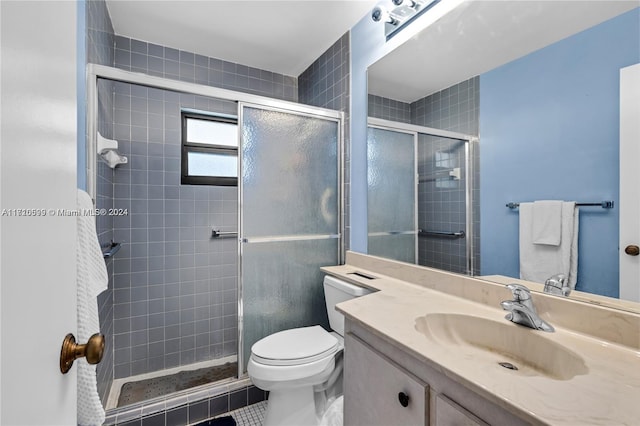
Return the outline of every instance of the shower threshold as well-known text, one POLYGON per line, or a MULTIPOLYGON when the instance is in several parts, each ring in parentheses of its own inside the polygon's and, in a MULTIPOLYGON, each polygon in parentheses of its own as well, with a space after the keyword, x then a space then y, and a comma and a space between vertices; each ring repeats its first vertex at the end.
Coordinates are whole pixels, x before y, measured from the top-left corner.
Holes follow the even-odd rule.
POLYGON ((235 355, 222 358, 188 365, 114 380, 112 384, 106 406, 107 410, 141 402, 159 397, 167 396, 172 393, 230 378, 235 378, 237 374, 237 357, 235 355))

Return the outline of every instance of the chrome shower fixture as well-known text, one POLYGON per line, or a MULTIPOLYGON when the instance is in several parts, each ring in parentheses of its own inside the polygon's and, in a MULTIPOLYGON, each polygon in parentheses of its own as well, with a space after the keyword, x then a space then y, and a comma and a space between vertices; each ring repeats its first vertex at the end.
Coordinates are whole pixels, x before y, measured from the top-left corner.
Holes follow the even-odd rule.
POLYGON ((372 10, 371 17, 374 22, 379 22, 381 21, 385 23, 385 35, 388 40, 399 30, 405 25, 412 21, 441 0, 390 0, 392 9, 388 10, 382 5, 378 5, 372 10))

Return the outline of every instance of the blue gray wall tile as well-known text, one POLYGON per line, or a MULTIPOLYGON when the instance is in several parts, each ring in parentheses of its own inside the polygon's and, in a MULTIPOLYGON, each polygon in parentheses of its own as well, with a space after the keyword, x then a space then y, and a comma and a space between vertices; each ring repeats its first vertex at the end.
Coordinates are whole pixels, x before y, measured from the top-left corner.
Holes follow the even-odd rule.
POLYGON ((371 117, 406 123, 412 123, 411 110, 411 104, 408 103, 370 94, 368 97, 368 116, 371 117))
MULTIPOLYGON (((106 65, 112 65, 114 61, 114 43, 115 37, 113 27, 104 1, 98 1, 88 0, 86 4, 85 12, 86 28, 86 57, 88 62, 106 65)), ((98 302, 101 333, 105 335, 106 343, 106 350, 102 361, 97 367, 98 391, 104 405, 113 379, 114 354, 113 349, 113 261, 107 260, 107 270, 110 278, 108 288, 98 296, 98 302)), ((100 81, 98 86, 99 100, 98 107, 99 111, 98 130, 105 138, 113 138, 113 84, 106 81, 100 81)), ((98 162, 96 173, 97 196, 95 201, 98 209, 111 208, 113 204, 113 171, 104 162, 98 162)), ((113 238, 113 216, 96 216, 96 227, 100 244, 107 245, 113 238)))
MULTIPOLYGON (((178 50, 121 36, 115 36, 114 66, 126 70, 183 81, 207 85, 295 102, 298 102, 298 79, 292 76, 288 76, 242 65, 215 58, 211 58, 186 51, 178 50)), ((197 107, 197 99, 191 107, 197 107)))
MULTIPOLYGON (((114 264, 115 297, 114 302, 114 350, 116 355, 114 377, 118 378, 237 354, 237 246, 229 240, 210 240, 211 225, 231 230, 237 229, 237 189, 224 187, 186 186, 180 184, 180 108, 193 108, 216 113, 237 114, 236 103, 197 96, 180 94, 133 85, 116 84, 114 88, 113 133, 120 143, 122 154, 129 156, 129 165, 115 170, 113 197, 115 208, 128 208, 129 216, 113 219, 114 237, 126 242, 127 250, 122 249, 114 264), (224 270, 227 275, 221 276, 218 269, 224 270), (150 343, 148 338, 153 335, 156 340, 150 343)), ((293 101, 297 100, 297 79, 249 67, 116 35, 114 65, 118 68, 293 101)))
POLYGON ((164 403, 143 404, 119 413, 110 413, 107 417, 104 424, 122 426, 135 424, 140 425, 157 425, 162 426, 192 424, 198 423, 243 407, 267 400, 267 392, 251 385, 217 395, 204 397, 196 401, 191 401, 187 403, 169 399, 164 403), (158 408, 166 408, 166 410, 158 411, 158 408))
POLYGON ((344 112, 344 139, 343 150, 344 166, 343 170, 344 182, 343 200, 344 206, 343 220, 344 226, 343 240, 345 245, 345 249, 349 250, 349 200, 348 191, 350 178, 349 173, 350 168, 349 161, 350 144, 349 125, 349 105, 350 41, 348 31, 304 71, 298 78, 298 101, 301 103, 336 110, 344 112))
MULTIPOLYGON (((121 153, 129 157, 129 165, 115 169, 114 208, 127 210, 129 214, 113 220, 114 234, 126 245, 114 260, 114 321, 115 379, 237 354, 237 247, 235 241, 211 239, 211 226, 216 226, 226 230, 237 230, 237 188, 180 185, 180 114, 182 107, 198 108, 211 113, 236 114, 236 103, 190 95, 177 96, 170 92, 116 82, 114 94, 114 125, 121 129, 121 153), (215 271, 224 268, 231 273, 222 279, 215 271), (136 133, 136 126, 149 130, 157 128, 158 132, 136 133)), ((182 55, 183 59, 196 61, 194 55, 182 55)), ((143 45, 131 43, 132 47, 142 51, 143 45)))
MULTIPOLYGON (((413 102, 410 106, 412 124, 453 131, 470 135, 479 135, 479 77, 475 77, 413 102)), ((463 180, 443 182, 439 180, 419 184, 419 227, 425 229, 446 230, 451 231, 464 229, 464 189, 463 180)), ((464 239, 450 240, 421 238, 419 244, 419 264, 435 267, 456 272, 466 272, 465 260, 464 239)), ((469 171, 464 170, 463 149, 459 142, 446 141, 442 138, 422 137, 419 143, 419 170, 428 171, 438 167, 435 156, 437 151, 442 155, 450 155, 456 167, 461 167, 464 177, 469 171)), ((472 159, 473 184, 472 189, 472 219, 474 230, 474 274, 479 274, 480 257, 479 176, 479 145, 474 143, 473 149, 475 153, 472 159)))

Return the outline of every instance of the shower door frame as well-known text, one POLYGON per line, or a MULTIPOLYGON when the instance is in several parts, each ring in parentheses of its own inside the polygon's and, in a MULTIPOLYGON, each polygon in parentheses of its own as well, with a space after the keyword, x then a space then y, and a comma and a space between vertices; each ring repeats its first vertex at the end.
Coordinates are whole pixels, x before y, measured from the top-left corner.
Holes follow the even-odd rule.
MULTIPOLYGON (((337 169, 338 173, 338 249, 337 260, 339 265, 343 263, 345 253, 344 238, 344 202, 343 198, 344 176, 344 112, 282 100, 200 84, 169 79, 92 63, 86 65, 86 94, 87 98, 86 111, 86 165, 87 191, 95 204, 97 192, 96 183, 97 179, 96 175, 98 158, 97 149, 98 101, 98 80, 102 79, 187 94, 214 98, 236 102, 238 107, 238 119, 243 105, 253 105, 262 108, 332 120, 338 123, 337 169)), ((238 367, 235 381, 248 377, 246 373, 241 373, 240 362, 243 354, 241 276, 238 275, 238 367)), ((241 267, 241 241, 238 240, 238 263, 241 267)), ((238 193, 238 214, 242 215, 241 197, 238 193)), ((238 146, 240 150, 241 133, 238 132, 238 146)), ((240 167, 241 156, 238 156, 239 171, 240 167)), ((239 228, 238 236, 242 235, 239 228)))
POLYGON ((238 352, 237 360, 238 370, 238 378, 248 377, 248 372, 243 372, 245 363, 243 345, 244 317, 242 267, 243 259, 243 244, 261 242, 273 242, 328 239, 337 239, 337 264, 343 264, 344 255, 343 202, 344 175, 343 170, 343 131, 343 112, 319 109, 323 114, 314 113, 315 107, 305 108, 305 111, 273 105, 263 105, 253 102, 240 101, 238 105, 238 140, 238 224, 239 228, 238 253, 238 352), (243 185, 242 172, 242 137, 243 107, 258 109, 265 111, 271 111, 336 122, 338 130, 336 151, 337 163, 337 199, 338 203, 337 234, 321 234, 269 237, 245 238, 243 230, 244 218, 242 204, 243 185), (327 111, 336 112, 334 115, 326 114, 327 111))
MULTIPOLYGON (((413 132, 430 136, 435 136, 450 139, 461 140, 465 142, 465 235, 466 274, 472 277, 475 266, 473 237, 474 239, 472 210, 473 190, 473 164, 474 144, 479 142, 479 138, 475 136, 452 131, 444 130, 423 126, 393 121, 372 117, 368 117, 368 126, 377 127, 395 131, 413 132)), ((417 144, 416 142, 416 163, 417 161, 417 144)), ((416 200, 416 209, 418 202, 417 197, 416 200)))
POLYGON ((413 136, 414 177, 414 224, 413 222, 414 231, 408 232, 397 232, 393 231, 387 232, 379 232, 373 233, 367 232, 367 236, 392 235, 398 235, 411 233, 415 235, 414 244, 414 263, 418 265, 418 250, 419 246, 418 241, 419 236, 418 225, 418 142, 418 132, 414 131, 415 130, 402 129, 397 126, 393 127, 377 122, 378 121, 386 121, 369 117, 368 119, 367 128, 371 128, 408 134, 413 136))

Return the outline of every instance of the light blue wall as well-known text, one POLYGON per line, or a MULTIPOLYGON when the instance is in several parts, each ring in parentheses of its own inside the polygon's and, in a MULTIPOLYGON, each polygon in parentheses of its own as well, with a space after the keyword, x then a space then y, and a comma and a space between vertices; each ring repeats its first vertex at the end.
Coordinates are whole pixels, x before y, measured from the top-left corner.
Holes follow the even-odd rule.
POLYGON ((481 265, 481 273, 519 276, 518 237, 518 212, 504 207, 508 201, 529 201, 539 199, 559 199, 585 201, 615 200, 616 206, 613 210, 590 207, 581 208, 580 217, 578 279, 577 290, 618 297, 619 157, 619 69, 640 61, 640 8, 618 17, 526 56, 480 76, 480 119, 481 265))
POLYGON ((367 67, 386 54, 384 33, 380 25, 376 25, 367 14, 358 24, 351 29, 351 107, 350 127, 351 141, 349 156, 350 171, 350 210, 349 214, 351 227, 349 248, 353 251, 367 253, 367 115, 368 101, 367 78, 367 67))
POLYGON ((367 249, 367 111, 368 107, 367 68, 378 60, 413 36, 431 22, 441 16, 449 5, 444 2, 440 2, 388 41, 384 34, 384 26, 382 22, 373 22, 368 12, 351 30, 351 60, 350 87, 351 91, 350 108, 350 127, 351 143, 347 161, 350 174, 350 184, 348 191, 350 198, 349 212, 350 216, 350 250, 365 253, 367 249))

